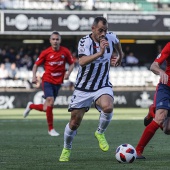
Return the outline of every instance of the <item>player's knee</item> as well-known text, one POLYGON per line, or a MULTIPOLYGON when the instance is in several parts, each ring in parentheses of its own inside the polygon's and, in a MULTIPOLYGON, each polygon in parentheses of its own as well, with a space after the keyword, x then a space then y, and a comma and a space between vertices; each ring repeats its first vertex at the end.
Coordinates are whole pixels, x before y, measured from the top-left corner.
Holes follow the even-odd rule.
POLYGON ((71 121, 70 124, 70 129, 73 130, 77 130, 80 125, 80 123, 76 121, 71 121))
POLYGON ((164 119, 160 117, 156 116, 154 119, 157 124, 159 125, 163 125, 164 119))
POLYGON ((54 98, 52 97, 48 97, 46 100, 46 105, 49 106, 53 107, 54 103, 54 98))
POLYGON ((113 107, 111 107, 107 106, 109 107, 104 107, 103 110, 104 113, 111 113, 113 111, 113 107))

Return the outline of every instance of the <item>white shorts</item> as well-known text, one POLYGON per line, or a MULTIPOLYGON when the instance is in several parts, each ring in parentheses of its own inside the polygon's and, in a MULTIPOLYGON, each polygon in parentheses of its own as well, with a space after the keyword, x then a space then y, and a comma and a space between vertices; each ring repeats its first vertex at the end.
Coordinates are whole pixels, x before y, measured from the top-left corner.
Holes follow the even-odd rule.
MULTIPOLYGON (((71 110, 85 108, 87 113, 93 102, 95 103, 96 100, 103 95, 107 94, 111 96, 112 98, 114 97, 113 90, 111 87, 104 87, 104 88, 97 90, 99 91, 91 92, 86 92, 78 90, 75 90, 73 93, 68 109, 68 111, 73 111, 71 110)), ((96 108, 98 109, 97 105, 96 108)))

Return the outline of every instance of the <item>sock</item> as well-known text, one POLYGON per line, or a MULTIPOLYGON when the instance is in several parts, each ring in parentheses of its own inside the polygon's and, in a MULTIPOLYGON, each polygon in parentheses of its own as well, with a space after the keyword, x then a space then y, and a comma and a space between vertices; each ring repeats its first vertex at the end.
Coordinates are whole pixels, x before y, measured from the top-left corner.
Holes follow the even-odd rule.
POLYGON ((30 109, 34 109, 39 111, 43 111, 43 104, 31 104, 30 107, 30 109))
POLYGON ((148 116, 147 117, 148 119, 152 117, 153 119, 155 116, 155 107, 153 103, 151 106, 150 104, 148 116))
POLYGON ((46 112, 47 121, 48 125, 48 130, 51 131, 49 130, 53 129, 53 111, 52 113, 53 107, 49 106, 48 105, 46 112))
POLYGON ((97 130, 99 134, 101 134, 105 132, 112 118, 113 114, 113 112, 111 113, 104 113, 102 110, 100 115, 98 129, 97 130))
POLYGON ((69 123, 68 123, 65 128, 64 135, 64 148, 71 149, 72 147, 72 142, 74 137, 77 133, 77 130, 71 130, 69 126, 69 123))
POLYGON ((147 125, 140 139, 136 148, 137 153, 143 153, 143 151, 145 147, 154 135, 157 130, 160 126, 153 120, 148 126, 147 125))

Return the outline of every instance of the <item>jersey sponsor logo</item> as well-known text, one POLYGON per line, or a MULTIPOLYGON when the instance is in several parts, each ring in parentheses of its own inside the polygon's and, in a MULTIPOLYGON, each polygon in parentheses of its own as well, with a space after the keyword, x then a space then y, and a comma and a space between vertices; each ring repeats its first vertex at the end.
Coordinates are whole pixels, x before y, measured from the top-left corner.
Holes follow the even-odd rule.
POLYGON ((63 65, 64 63, 64 61, 61 61, 57 62, 49 62, 49 65, 53 66, 54 65, 63 65))
POLYGON ((51 73, 51 76, 58 76, 62 75, 62 73, 51 73))

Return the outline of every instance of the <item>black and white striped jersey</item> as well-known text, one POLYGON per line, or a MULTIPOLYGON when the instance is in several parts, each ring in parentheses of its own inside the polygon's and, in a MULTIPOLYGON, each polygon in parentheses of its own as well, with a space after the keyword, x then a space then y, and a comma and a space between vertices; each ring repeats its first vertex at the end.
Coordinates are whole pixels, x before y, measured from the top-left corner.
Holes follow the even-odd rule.
MULTIPOLYGON (((76 79, 75 88, 76 89, 83 91, 96 91, 104 87, 112 87, 112 85, 109 80, 110 61, 113 51, 113 45, 119 43, 119 40, 114 33, 109 32, 109 33, 106 34, 106 38, 109 43, 109 47, 106 48, 104 55, 95 60, 87 65, 82 67, 80 65, 79 67, 78 74, 76 79)), ((89 57, 89 55, 95 54, 95 53, 100 51, 100 48, 99 43, 93 41, 90 34, 80 39, 78 46, 78 57, 85 56, 89 57)))

